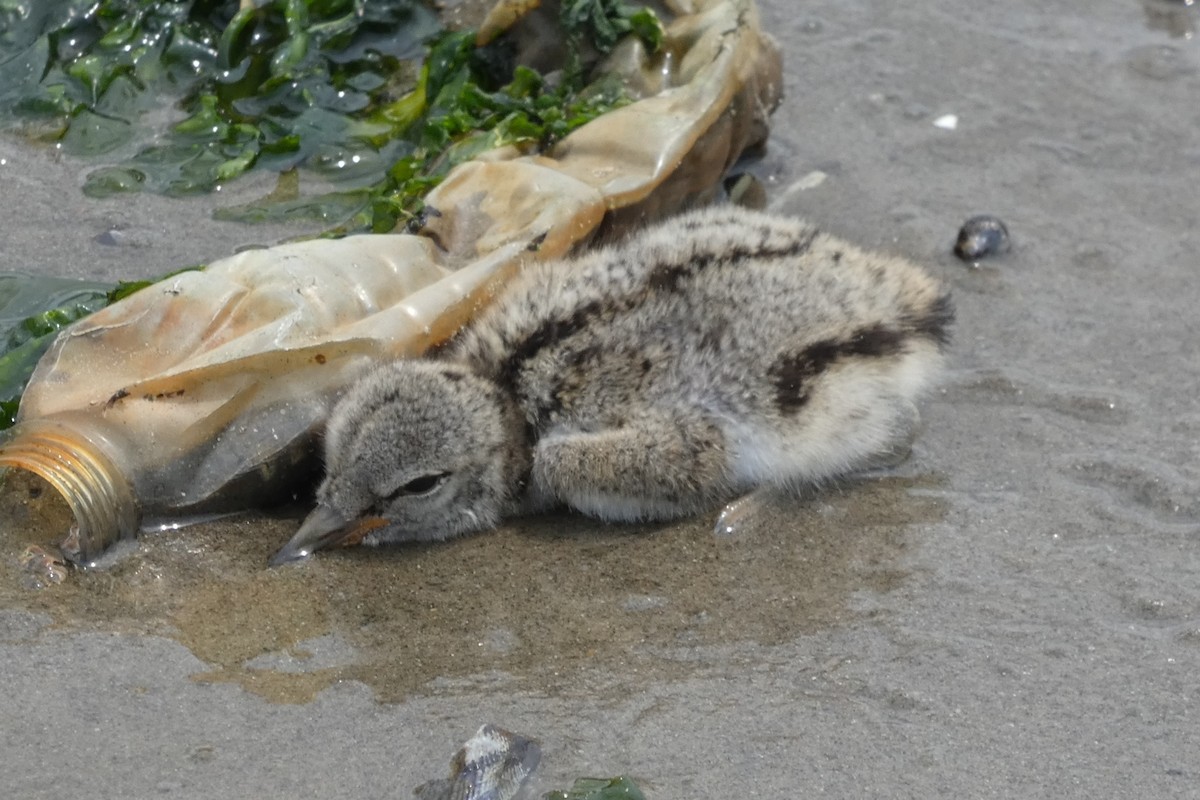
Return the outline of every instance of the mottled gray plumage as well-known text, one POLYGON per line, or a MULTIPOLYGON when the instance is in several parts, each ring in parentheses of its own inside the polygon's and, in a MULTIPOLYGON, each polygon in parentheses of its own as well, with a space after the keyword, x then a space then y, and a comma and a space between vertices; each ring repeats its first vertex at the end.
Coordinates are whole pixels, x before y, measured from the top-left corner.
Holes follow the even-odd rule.
POLYGON ((364 541, 435 540, 493 526, 507 515, 560 504, 609 520, 664 519, 709 509, 763 484, 797 489, 864 467, 905 437, 914 419, 913 401, 938 371, 952 313, 948 295, 926 272, 905 260, 865 252, 799 221, 730 207, 685 213, 617 244, 568 260, 532 265, 439 357, 385 364, 356 385, 336 407, 326 435, 327 476, 318 492, 319 509, 280 557, 297 557, 345 537, 330 531, 364 517, 379 520, 364 541))

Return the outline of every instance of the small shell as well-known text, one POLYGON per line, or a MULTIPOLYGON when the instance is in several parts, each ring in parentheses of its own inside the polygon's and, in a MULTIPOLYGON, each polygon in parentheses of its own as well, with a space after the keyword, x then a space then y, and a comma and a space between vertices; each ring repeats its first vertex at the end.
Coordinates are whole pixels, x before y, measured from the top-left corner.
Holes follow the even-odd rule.
POLYGON ((483 725, 471 739, 466 742, 451 761, 451 775, 449 779, 431 781, 417 788, 414 793, 419 800, 509 800, 517 795, 540 761, 541 752, 537 742, 492 725, 483 725))
POLYGON ((961 259, 975 262, 987 257, 1001 254, 1009 251, 1011 244, 1007 227, 999 218, 989 215, 977 215, 967 220, 960 230, 953 252, 961 259))

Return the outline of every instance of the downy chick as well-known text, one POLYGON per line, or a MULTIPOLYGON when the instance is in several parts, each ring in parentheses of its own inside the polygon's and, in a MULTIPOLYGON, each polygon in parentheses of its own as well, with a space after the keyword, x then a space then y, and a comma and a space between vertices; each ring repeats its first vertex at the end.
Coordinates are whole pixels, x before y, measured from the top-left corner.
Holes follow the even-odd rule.
POLYGON ((796 490, 869 465, 910 434, 916 416, 913 401, 938 373, 953 311, 947 292, 923 270, 903 259, 867 253, 799 221, 732 207, 687 212, 614 245, 571 259, 530 266, 441 356, 385 364, 353 386, 331 415, 325 441, 327 475, 317 491, 318 506, 272 563, 291 561, 333 544, 438 540, 494 526, 506 516, 561 505, 611 521, 668 519, 707 510, 762 485, 796 490))

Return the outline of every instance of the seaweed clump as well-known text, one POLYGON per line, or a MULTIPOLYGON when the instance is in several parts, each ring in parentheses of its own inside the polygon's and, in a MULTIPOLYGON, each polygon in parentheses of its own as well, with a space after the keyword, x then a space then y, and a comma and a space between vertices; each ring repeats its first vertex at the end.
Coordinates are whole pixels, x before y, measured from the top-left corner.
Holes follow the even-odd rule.
MULTIPOLYGON (((88 196, 105 197, 133 190, 176 196, 207 192, 253 169, 282 173, 280 187, 262 201, 219 211, 221 217, 251 222, 304 216, 336 225, 333 232, 388 231, 420 212, 420 198, 454 166, 489 148, 512 144, 532 149, 546 147, 592 119, 629 100, 619 82, 591 80, 573 55, 552 78, 515 63, 513 46, 503 38, 477 47, 475 31, 443 31, 435 14, 416 0, 57 0, 0 0, 0 125, 58 144, 69 154, 117 161, 91 171, 83 187, 88 196), (170 99, 182 116, 157 128, 146 121, 170 99), (326 184, 320 194, 300 197, 297 168, 326 184)), ((655 48, 663 31, 652 11, 616 0, 566 0, 558 17, 566 38, 606 53, 627 32, 640 36, 655 48)))

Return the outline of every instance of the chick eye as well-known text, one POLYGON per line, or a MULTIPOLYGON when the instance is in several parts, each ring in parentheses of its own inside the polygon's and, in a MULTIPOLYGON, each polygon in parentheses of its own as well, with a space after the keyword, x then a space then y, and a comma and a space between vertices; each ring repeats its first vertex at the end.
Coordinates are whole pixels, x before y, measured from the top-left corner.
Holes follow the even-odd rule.
POLYGON ((450 474, 449 472, 440 472, 420 476, 401 486, 393 495, 394 497, 405 496, 413 496, 429 494, 441 485, 450 474))

